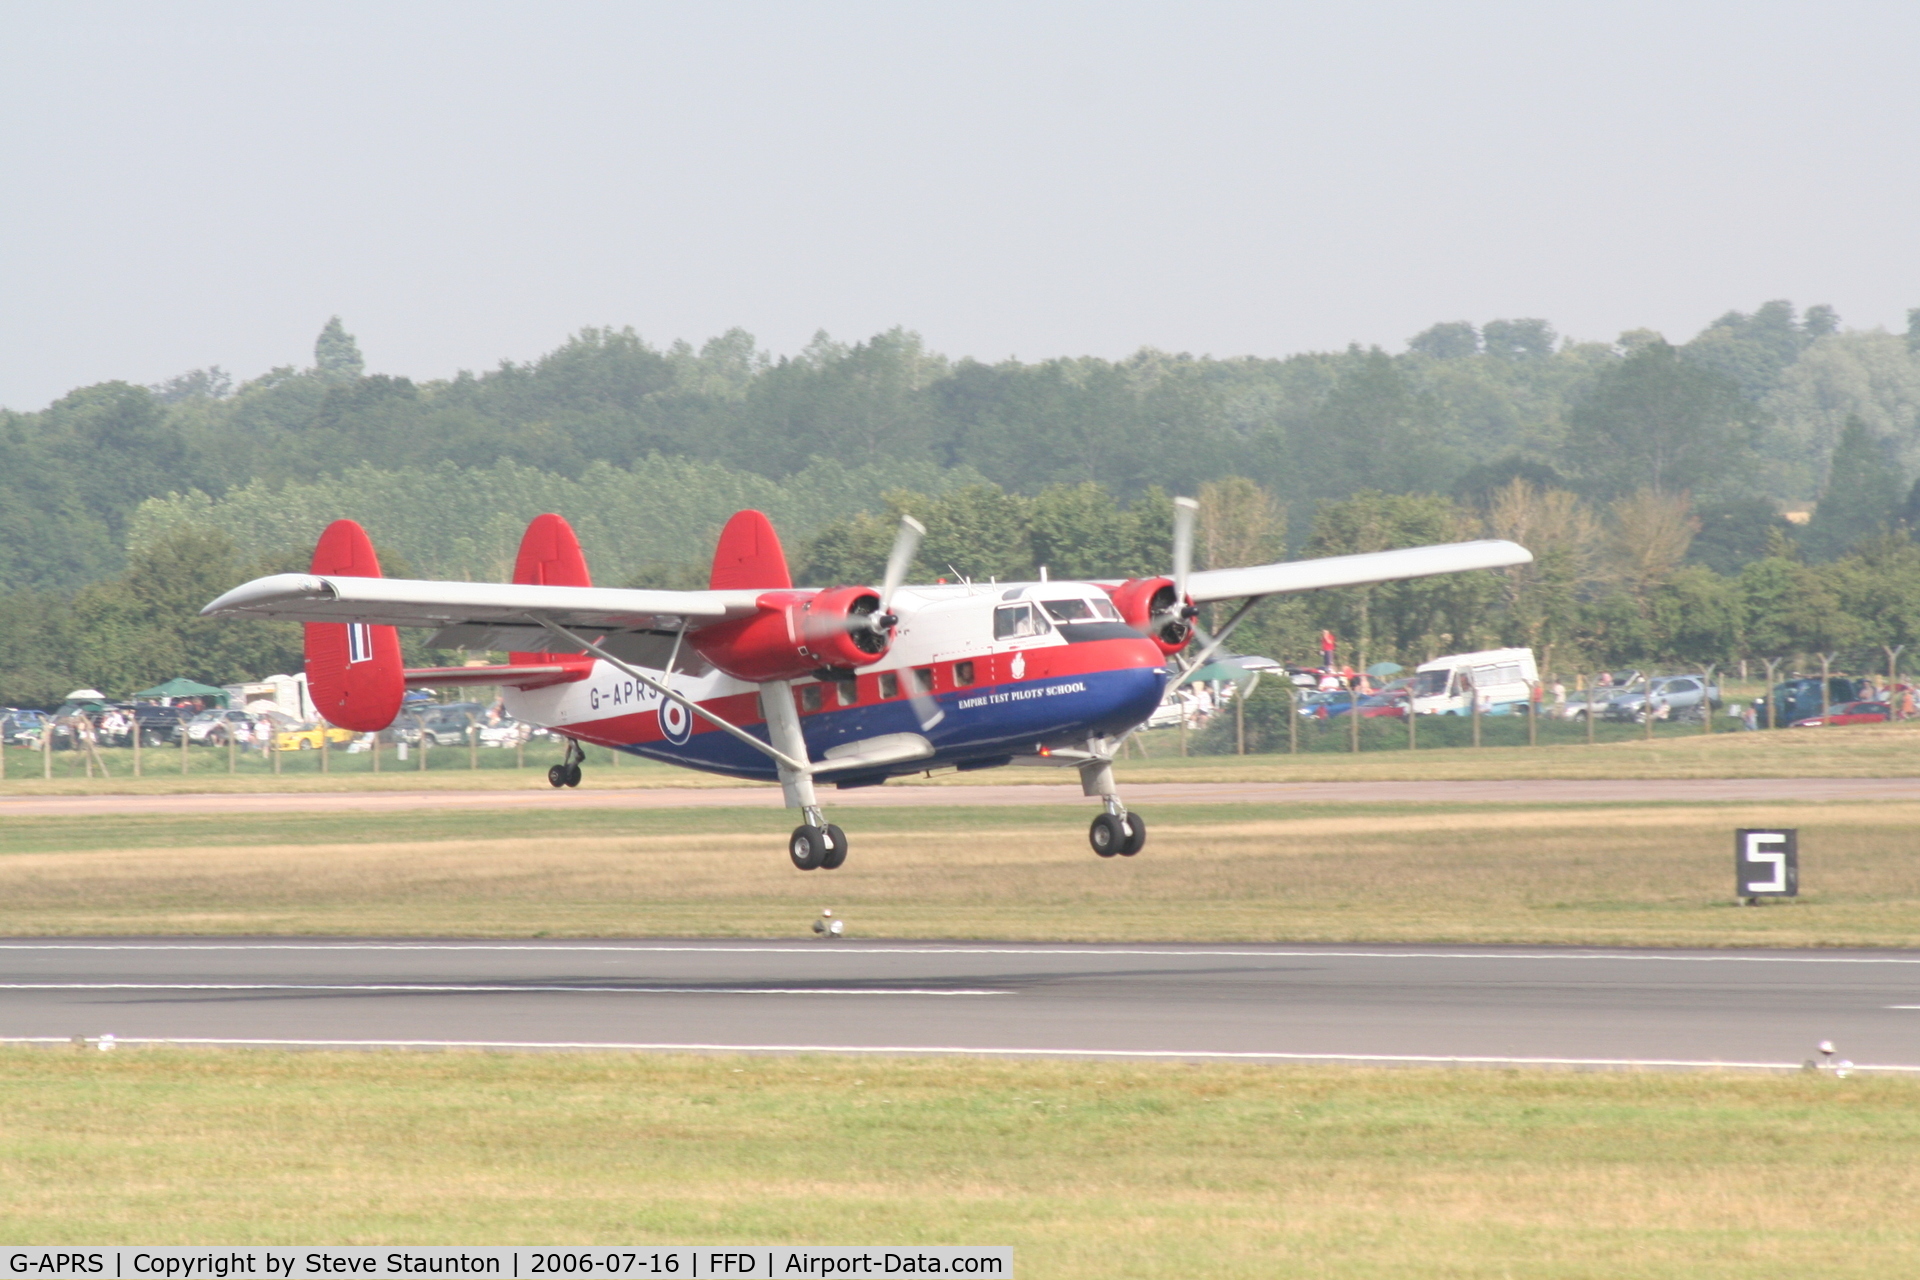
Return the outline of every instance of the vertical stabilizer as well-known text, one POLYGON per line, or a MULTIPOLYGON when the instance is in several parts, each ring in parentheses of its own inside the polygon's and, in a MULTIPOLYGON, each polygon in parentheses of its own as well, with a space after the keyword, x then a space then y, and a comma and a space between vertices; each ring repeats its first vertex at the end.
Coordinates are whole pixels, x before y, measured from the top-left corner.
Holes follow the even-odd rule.
MULTIPOLYGON (((397 628, 363 623, 305 623, 305 666, 310 694, 319 714, 334 725, 366 733, 390 726, 399 710, 404 693, 404 676, 397 628)), ((330 524, 318 541, 311 564, 311 573, 325 577, 382 577, 382 571, 369 537, 357 522, 342 519, 330 524)))
MULTIPOLYGON (((559 514, 547 513, 534 517, 523 536, 516 558, 513 579, 515 584, 583 587, 592 585, 589 571, 578 538, 568 522, 559 514)), ((509 660, 512 665, 532 665, 551 664, 557 659, 577 658, 583 666, 592 663, 585 653, 514 652, 509 660)))
POLYGON ((709 587, 718 590, 770 590, 787 589, 793 586, 784 553, 771 521, 761 511, 748 509, 735 513, 722 530, 715 553, 709 587))

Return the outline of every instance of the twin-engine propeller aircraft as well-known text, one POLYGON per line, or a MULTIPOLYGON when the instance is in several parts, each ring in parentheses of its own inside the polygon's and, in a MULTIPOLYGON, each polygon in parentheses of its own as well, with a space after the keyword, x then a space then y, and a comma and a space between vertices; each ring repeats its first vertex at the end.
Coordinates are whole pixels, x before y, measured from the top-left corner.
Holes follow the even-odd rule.
POLYGON ((776 531, 760 511, 739 511, 721 531, 708 591, 594 588, 574 530, 557 514, 537 516, 522 539, 511 584, 384 579, 368 535, 352 520, 335 521, 320 537, 309 573, 266 576, 233 589, 203 609, 205 614, 304 622, 309 692, 328 722, 371 732, 393 723, 408 685, 500 685, 509 714, 568 738, 567 758, 548 775, 555 787, 579 784, 582 741, 723 775, 780 782, 787 805, 803 815, 788 844, 796 868, 839 868, 848 853, 845 833, 824 817, 815 782, 855 788, 938 768, 972 770, 1018 763, 1077 767, 1085 795, 1102 802, 1088 837, 1099 856, 1134 855, 1145 845, 1145 821, 1121 802, 1111 764, 1122 741, 1150 717, 1166 691, 1202 668, 1256 601, 1271 595, 1522 564, 1532 555, 1512 542, 1487 540, 1233 569, 1191 571, 1195 502, 1176 499, 1172 576, 1119 581, 906 585, 923 527, 904 518, 880 587, 794 588, 776 531), (433 628, 432 646, 509 652, 505 666, 404 669, 396 627, 433 628), (1197 628, 1198 604, 1244 600, 1216 637, 1197 628))

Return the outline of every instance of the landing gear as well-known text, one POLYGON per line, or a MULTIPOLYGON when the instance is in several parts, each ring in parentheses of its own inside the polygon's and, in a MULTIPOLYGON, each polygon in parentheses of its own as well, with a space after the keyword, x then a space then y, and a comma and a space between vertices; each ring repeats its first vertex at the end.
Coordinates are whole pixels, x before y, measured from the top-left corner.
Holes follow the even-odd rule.
POLYGON ((808 823, 795 828, 789 840, 789 855, 795 867, 803 871, 818 869, 836 869, 844 863, 848 851, 844 833, 836 824, 819 825, 808 823))
POLYGON ((583 778, 581 764, 584 759, 584 752, 576 740, 568 739, 568 746, 562 762, 550 768, 548 772, 548 778, 550 785, 556 788, 567 787, 577 787, 583 778))
POLYGON ((1133 856, 1140 852, 1146 841, 1146 823, 1139 815, 1128 811, 1117 794, 1110 757, 1103 756, 1079 765, 1084 795, 1101 799, 1105 811, 1094 819, 1089 829, 1089 843, 1099 857, 1133 856))
POLYGON ((1104 858, 1119 856, 1133 857, 1144 847, 1146 836, 1146 824, 1140 814, 1129 812, 1124 814, 1102 813, 1093 820, 1089 829, 1089 841, 1095 853, 1104 858))

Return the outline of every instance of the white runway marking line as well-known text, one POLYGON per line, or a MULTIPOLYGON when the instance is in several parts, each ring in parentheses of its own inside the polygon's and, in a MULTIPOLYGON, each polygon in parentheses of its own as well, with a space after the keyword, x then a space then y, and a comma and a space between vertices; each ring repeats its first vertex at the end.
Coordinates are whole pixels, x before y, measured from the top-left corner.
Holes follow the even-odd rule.
POLYGON ((955 996, 987 996, 1013 994, 1006 990, 960 989, 874 988, 661 987, 485 984, 425 984, 215 983, 51 982, 43 983, 0 983, 0 990, 41 991, 275 991, 447 993, 545 993, 739 995, 955 996))
MULTIPOLYGON (((1537 1057, 1477 1055, 1411 1055, 1275 1052, 978 1047, 606 1042, 519 1042, 424 1040, 221 1038, 211 1037, 112 1037, 112 1045, 399 1049, 558 1050, 646 1052, 802 1053, 858 1055, 913 1055, 1250 1061, 1420 1065, 1718 1069, 1781 1071, 1804 1071, 1805 1063, 1660 1059, 1537 1057)), ((96 1042, 102 1037, 0 1037, 0 1044, 69 1044, 77 1040, 96 1042)), ((1854 1064, 1849 1070, 1920 1074, 1920 1064, 1854 1064)))
POLYGON ((0 943, 0 951, 407 951, 567 953, 661 953, 865 955, 1003 955, 1036 956, 1318 959, 1341 958, 1447 960, 1525 960, 1785 964, 1877 964, 1920 965, 1920 956, 1731 955, 1700 953, 1379 951, 1176 949, 1027 946, 1003 947, 782 945, 459 943, 342 943, 144 943, 52 944, 0 943))

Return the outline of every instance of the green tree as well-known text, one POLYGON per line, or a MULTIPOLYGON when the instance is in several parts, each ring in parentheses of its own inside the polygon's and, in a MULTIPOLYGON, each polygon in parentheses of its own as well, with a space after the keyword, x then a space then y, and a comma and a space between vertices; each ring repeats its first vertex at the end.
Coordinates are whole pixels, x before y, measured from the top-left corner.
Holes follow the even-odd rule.
POLYGON ((1613 498, 1644 488, 1670 492, 1708 488, 1739 465, 1738 451, 1748 435, 1748 412, 1736 384, 1724 375, 1682 361, 1673 347, 1656 341, 1599 373, 1587 395, 1569 413, 1569 462, 1595 496, 1613 498))
POLYGON ((327 379, 348 380, 360 377, 364 370, 364 362, 354 337, 345 331, 340 317, 336 315, 330 318, 316 339, 314 354, 316 371, 327 379))
POLYGON ((1827 483, 1803 540, 1809 554, 1816 559, 1833 559, 1863 540, 1887 530, 1901 511, 1904 485, 1886 442, 1876 436, 1858 416, 1849 416, 1833 453, 1827 483))

